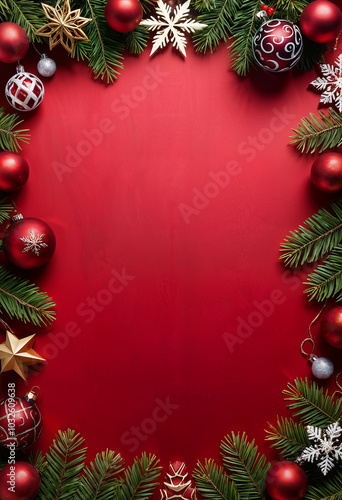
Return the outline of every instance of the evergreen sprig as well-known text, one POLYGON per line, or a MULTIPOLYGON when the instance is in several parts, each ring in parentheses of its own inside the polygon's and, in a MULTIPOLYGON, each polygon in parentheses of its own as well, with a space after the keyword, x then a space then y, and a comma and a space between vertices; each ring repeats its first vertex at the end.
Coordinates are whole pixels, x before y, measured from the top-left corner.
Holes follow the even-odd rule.
POLYGON ((18 115, 14 114, 5 114, 4 108, 0 108, 0 149, 4 150, 8 150, 17 152, 21 147, 20 142, 25 143, 29 143, 29 138, 28 129, 16 129, 24 121, 19 119, 18 115))
POLYGON ((323 264, 318 265, 316 269, 309 275, 307 280, 304 284, 309 286, 305 291, 310 301, 316 299, 319 303, 329 298, 334 297, 336 301, 342 301, 342 246, 340 245, 334 248, 323 264))
POLYGON ((281 452, 284 457, 291 460, 297 458, 304 448, 310 444, 305 427, 301 423, 297 424, 291 419, 280 417, 278 417, 276 427, 269 423, 269 429, 266 430, 266 440, 271 441, 271 447, 274 447, 281 452))
POLYGON ((202 465, 198 460, 197 465, 192 474, 196 484, 197 489, 205 500, 238 500, 239 496, 234 482, 230 481, 223 467, 218 467, 212 459, 206 460, 202 465))
POLYGON ((1 224, 10 218, 12 212, 13 214, 14 206, 9 200, 8 197, 4 193, 0 193, 0 224, 1 224))
POLYGON ((149 39, 149 33, 147 29, 143 26, 138 26, 136 29, 126 34, 125 41, 125 47, 130 53, 135 55, 137 54, 141 54, 146 47, 149 39))
POLYGON ((318 484, 310 485, 306 494, 305 497, 306 500, 342 500, 342 472, 341 467, 337 466, 325 477, 321 482, 320 480, 318 484))
POLYGON ((278 0, 274 3, 272 3, 273 8, 277 11, 284 11, 284 18, 292 22, 298 22, 299 19, 303 10, 308 4, 310 0, 278 0))
POLYGON ((37 470, 39 474, 42 474, 45 469, 48 465, 45 457, 41 451, 37 451, 36 453, 30 452, 28 459, 29 463, 31 463, 37 470))
POLYGON ((120 490, 119 499, 117 500, 149 500, 158 484, 157 481, 161 473, 162 468, 158 466, 159 461, 155 455, 143 453, 140 459, 136 459, 131 467, 127 468, 125 472, 125 478, 120 490))

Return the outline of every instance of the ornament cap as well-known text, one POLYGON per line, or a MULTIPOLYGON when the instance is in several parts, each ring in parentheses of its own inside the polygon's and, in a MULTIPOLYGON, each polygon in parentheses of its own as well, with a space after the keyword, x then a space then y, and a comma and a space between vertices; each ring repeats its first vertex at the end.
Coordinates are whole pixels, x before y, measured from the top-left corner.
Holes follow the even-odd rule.
POLYGON ((18 64, 17 68, 16 66, 16 71, 17 73, 21 73, 25 72, 24 66, 20 64, 18 64))
POLYGON ((23 219, 23 215, 21 214, 16 214, 14 215, 13 215, 11 219, 13 221, 11 222, 16 222, 23 219))
POLYGON ((47 55, 45 54, 41 54, 41 59, 46 59, 47 57, 47 55))
POLYGON ((308 361, 312 363, 313 363, 319 358, 316 355, 312 354, 310 354, 308 358, 308 361))

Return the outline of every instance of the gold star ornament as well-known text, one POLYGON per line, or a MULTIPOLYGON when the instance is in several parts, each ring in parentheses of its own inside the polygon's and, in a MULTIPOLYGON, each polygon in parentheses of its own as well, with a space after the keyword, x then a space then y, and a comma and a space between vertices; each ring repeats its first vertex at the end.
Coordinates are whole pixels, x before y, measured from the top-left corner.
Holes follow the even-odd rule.
POLYGON ((12 370, 19 374, 24 380, 27 380, 28 366, 40 362, 45 361, 45 359, 41 357, 32 349, 35 339, 35 334, 19 340, 15 335, 8 331, 6 331, 6 341, 0 345, 1 373, 12 370))
POLYGON ((71 11, 70 4, 70 0, 64 0, 63 7, 56 6, 55 8, 43 3, 41 4, 44 11, 45 15, 49 21, 48 23, 36 31, 36 35, 50 38, 49 39, 49 48, 51 50, 60 43, 70 53, 72 52, 75 41, 89 41, 82 28, 90 23, 93 19, 85 18, 80 16, 80 9, 78 9, 71 11))

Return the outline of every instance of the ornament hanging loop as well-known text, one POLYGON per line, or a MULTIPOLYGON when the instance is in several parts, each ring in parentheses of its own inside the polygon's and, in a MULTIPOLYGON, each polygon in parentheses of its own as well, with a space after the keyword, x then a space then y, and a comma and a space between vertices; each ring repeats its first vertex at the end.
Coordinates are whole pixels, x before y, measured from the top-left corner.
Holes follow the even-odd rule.
POLYGON ((336 387, 337 385, 338 390, 337 390, 333 393, 333 397, 337 397, 342 398, 342 386, 339 381, 339 378, 342 374, 342 372, 339 372, 336 376, 335 381, 336 387))
POLYGON ((302 356, 305 358, 306 358, 309 360, 314 356, 315 344, 313 339, 309 337, 303 340, 305 341, 302 342, 300 347, 302 356), (304 350, 304 346, 307 342, 311 343, 311 352, 309 352, 309 353, 304 350))
POLYGON ((4 327, 4 328, 12 333, 13 333, 13 331, 10 327, 5 321, 0 318, 0 322, 4 327))

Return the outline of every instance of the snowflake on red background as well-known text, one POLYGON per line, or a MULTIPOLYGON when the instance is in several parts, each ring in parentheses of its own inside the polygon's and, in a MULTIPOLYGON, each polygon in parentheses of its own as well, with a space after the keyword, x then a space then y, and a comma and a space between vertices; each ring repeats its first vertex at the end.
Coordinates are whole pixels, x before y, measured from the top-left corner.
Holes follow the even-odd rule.
POLYGON ((342 54, 340 54, 333 65, 329 64, 320 64, 322 75, 310 83, 311 86, 321 92, 320 102, 324 104, 334 104, 340 113, 342 113, 342 54))
POLYGON ((40 254, 40 250, 49 246, 45 243, 43 241, 45 234, 37 235, 31 228, 29 237, 23 237, 19 239, 25 243, 25 245, 22 251, 23 253, 27 253, 31 250, 35 255, 39 256, 40 254))

